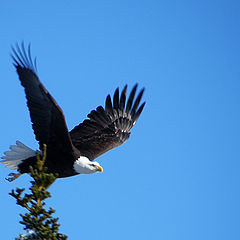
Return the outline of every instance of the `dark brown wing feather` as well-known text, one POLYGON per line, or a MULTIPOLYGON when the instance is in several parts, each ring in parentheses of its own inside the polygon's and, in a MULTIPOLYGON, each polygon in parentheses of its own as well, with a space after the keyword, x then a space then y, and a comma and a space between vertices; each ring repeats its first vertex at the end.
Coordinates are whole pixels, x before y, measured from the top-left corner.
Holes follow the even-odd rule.
POLYGON ((88 119, 74 128, 70 133, 73 145, 78 148, 80 152, 88 157, 92 160, 104 153, 122 144, 129 138, 131 129, 135 124, 143 109, 145 104, 145 102, 139 107, 138 107, 144 91, 144 89, 141 90, 137 97, 135 101, 134 100, 135 95, 137 88, 137 83, 132 90, 126 104, 126 98, 127 84, 124 88, 119 99, 119 89, 117 88, 114 94, 112 103, 110 95, 107 96, 105 106, 105 110, 101 105, 95 110, 91 111, 88 115, 88 119))
POLYGON ((34 63, 32 60, 30 50, 30 45, 29 45, 27 53, 25 49, 24 44, 22 44, 21 48, 16 44, 16 49, 12 48, 13 52, 12 57, 14 61, 14 66, 16 67, 19 78, 23 87, 24 87, 27 100, 27 104, 29 109, 33 128, 36 138, 40 144, 40 148, 42 148, 42 144, 47 144, 47 147, 51 152, 58 151, 59 154, 63 151, 71 154, 72 150, 72 144, 65 121, 64 115, 61 109, 40 81, 36 73, 36 60, 34 63))

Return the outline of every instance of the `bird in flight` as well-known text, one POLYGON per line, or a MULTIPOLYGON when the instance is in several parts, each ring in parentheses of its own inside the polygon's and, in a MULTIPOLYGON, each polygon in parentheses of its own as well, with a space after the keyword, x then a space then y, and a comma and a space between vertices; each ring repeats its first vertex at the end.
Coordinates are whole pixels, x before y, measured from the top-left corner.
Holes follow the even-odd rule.
MULTIPOLYGON (((50 173, 57 173, 59 178, 67 177, 79 174, 88 174, 103 170, 99 163, 94 160, 104 153, 124 143, 130 136, 130 131, 135 124, 145 105, 145 101, 140 105, 141 99, 144 91, 144 87, 135 98, 138 85, 136 84, 132 89, 128 98, 126 100, 127 84, 119 94, 119 88, 116 89, 112 98, 108 95, 105 102, 105 108, 99 106, 87 115, 88 119, 85 120, 69 132, 65 120, 64 113, 54 99, 40 81, 37 75, 36 59, 32 60, 30 44, 26 50, 23 42, 21 46, 17 44, 15 48, 12 48, 12 58, 21 84, 24 88, 33 129, 36 139, 39 143, 41 152, 45 143, 47 148, 45 165, 50 173)), ((8 179, 11 182, 24 173, 29 173, 29 166, 34 166, 36 162, 36 152, 19 141, 16 141, 16 145, 11 145, 10 150, 5 152, 1 162, 7 167, 18 171, 18 173, 11 173, 8 179)))

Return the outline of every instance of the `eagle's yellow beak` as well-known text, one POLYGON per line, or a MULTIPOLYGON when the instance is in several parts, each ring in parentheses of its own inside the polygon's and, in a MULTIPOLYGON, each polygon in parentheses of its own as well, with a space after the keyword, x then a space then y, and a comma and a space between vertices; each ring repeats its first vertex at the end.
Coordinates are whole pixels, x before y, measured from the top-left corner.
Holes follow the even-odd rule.
POLYGON ((103 172, 103 168, 101 166, 97 166, 96 170, 97 168, 97 171, 103 172))

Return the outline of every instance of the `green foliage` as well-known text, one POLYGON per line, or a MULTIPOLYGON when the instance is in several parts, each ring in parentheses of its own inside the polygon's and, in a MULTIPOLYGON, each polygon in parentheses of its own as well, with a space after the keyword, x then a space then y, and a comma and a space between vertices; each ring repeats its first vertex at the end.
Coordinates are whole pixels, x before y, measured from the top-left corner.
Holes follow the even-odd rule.
POLYGON ((53 218, 52 214, 56 211, 50 207, 49 211, 44 208, 45 204, 44 200, 52 196, 50 194, 46 189, 55 181, 57 176, 51 173, 47 173, 47 169, 44 164, 46 157, 46 146, 45 144, 42 159, 40 158, 40 154, 37 150, 37 163, 35 167, 30 167, 30 175, 33 179, 31 182, 32 186, 30 188, 30 194, 26 194, 22 195, 25 190, 23 187, 23 189, 17 188, 14 192, 14 190, 9 194, 17 200, 17 204, 24 208, 28 210, 26 214, 19 214, 23 219, 19 222, 24 225, 24 229, 28 232, 26 234, 22 234, 15 240, 32 240, 36 239, 41 240, 62 240, 67 239, 67 236, 58 232, 60 224, 57 224, 58 218, 53 218))

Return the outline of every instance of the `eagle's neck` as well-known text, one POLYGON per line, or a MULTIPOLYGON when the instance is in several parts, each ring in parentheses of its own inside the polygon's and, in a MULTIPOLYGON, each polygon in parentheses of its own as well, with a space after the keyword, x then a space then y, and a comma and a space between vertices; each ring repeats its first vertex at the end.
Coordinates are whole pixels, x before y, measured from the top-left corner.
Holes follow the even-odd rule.
POLYGON ((73 167, 76 172, 76 173, 81 174, 87 174, 94 173, 94 171, 91 171, 93 170, 89 167, 91 163, 91 162, 88 158, 84 156, 81 156, 74 162, 73 167))

